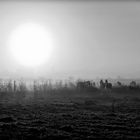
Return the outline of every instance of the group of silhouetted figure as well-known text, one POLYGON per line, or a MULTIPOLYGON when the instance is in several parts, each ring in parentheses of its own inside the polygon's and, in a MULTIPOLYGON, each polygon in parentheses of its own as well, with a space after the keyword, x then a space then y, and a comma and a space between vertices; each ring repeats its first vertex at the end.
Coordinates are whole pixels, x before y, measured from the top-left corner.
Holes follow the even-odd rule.
POLYGON ((109 83, 108 80, 105 80, 105 82, 102 80, 100 80, 100 89, 112 89, 112 83, 109 83))
POLYGON ((118 88, 123 87, 124 87, 124 86, 129 88, 130 89, 136 89, 140 87, 136 84, 136 82, 135 81, 131 81, 129 85, 128 86, 124 85, 122 85, 122 83, 118 81, 116 84, 116 86, 112 86, 114 85, 106 79, 107 80, 102 80, 102 78, 99 82, 99 83, 98 87, 95 82, 89 81, 78 81, 76 86, 77 86, 78 89, 84 89, 95 88, 99 88, 101 90, 110 90, 114 87, 120 87, 118 88))
POLYGON ((32 89, 35 93, 38 92, 45 92, 53 88, 58 90, 59 89, 67 89, 65 88, 74 89, 82 90, 97 91, 115 91, 116 89, 123 90, 127 89, 128 90, 135 90, 140 91, 140 85, 138 85, 135 81, 131 81, 128 86, 123 84, 119 81, 112 83, 108 80, 107 79, 105 80, 101 79, 99 82, 95 83, 95 81, 91 80, 80 80, 75 83, 76 82, 71 83, 67 83, 67 85, 62 84, 62 82, 60 82, 58 86, 54 84, 54 85, 47 81, 39 83, 38 82, 38 81, 35 82, 34 80, 33 84, 29 87, 26 86, 28 85, 26 83, 21 81, 20 82, 13 80, 15 81, 10 81, 7 83, 0 83, 0 92, 9 92, 13 93, 27 91, 28 89, 31 90, 32 89))
MULTIPOLYGON (((96 87, 96 86, 95 82, 89 81, 78 81, 77 84, 77 88, 81 88, 84 89, 85 88, 96 87)), ((105 80, 105 82, 102 80, 100 80, 100 83, 99 88, 102 89, 112 89, 112 83, 109 83, 108 80, 105 80)))

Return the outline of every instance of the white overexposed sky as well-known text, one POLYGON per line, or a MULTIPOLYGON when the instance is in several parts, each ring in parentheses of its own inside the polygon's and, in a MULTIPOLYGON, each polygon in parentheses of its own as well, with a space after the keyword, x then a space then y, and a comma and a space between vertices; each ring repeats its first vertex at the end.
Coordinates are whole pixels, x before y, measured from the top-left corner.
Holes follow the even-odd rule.
POLYGON ((45 76, 50 78, 63 77, 67 77, 72 76, 78 78, 83 78, 110 77, 114 78, 119 76, 127 78, 140 78, 140 2, 126 1, 121 2, 113 1, 115 2, 107 1, 87 1, 89 2, 83 1, 69 1, 65 2, 61 1, 39 1, 34 2, 32 1, 29 2, 25 1, 1 1, 0 4, 0 77, 24 77, 28 77, 45 76), (24 67, 16 63, 12 57, 7 44, 10 35, 19 25, 30 22, 38 24, 45 28, 51 35, 53 40, 52 44, 53 51, 49 61, 40 67, 34 68, 35 69, 24 67))

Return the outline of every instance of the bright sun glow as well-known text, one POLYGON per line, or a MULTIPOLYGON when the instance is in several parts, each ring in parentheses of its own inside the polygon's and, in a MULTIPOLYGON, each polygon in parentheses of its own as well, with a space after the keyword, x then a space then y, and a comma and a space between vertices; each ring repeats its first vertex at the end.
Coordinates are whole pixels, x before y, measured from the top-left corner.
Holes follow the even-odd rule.
POLYGON ((9 43, 10 49, 15 59, 22 65, 32 67, 41 65, 45 63, 49 58, 51 54, 52 48, 52 44, 51 37, 45 29, 41 26, 37 24, 29 23, 28 23, 20 26, 13 31, 10 37, 10 39, 9 43))

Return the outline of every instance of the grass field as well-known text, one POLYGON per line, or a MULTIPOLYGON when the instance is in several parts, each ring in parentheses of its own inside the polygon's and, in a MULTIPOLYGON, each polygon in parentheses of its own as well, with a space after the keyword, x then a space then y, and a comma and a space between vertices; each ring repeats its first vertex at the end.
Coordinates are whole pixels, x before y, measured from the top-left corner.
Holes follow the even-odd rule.
POLYGON ((43 93, 39 93, 33 97, 28 96, 28 99, 25 95, 25 93, 32 94, 26 91, 23 95, 20 92, 14 93, 13 97, 9 96, 10 92, 6 93, 8 97, 1 98, 0 103, 0 139, 23 139, 21 140, 30 139, 44 139, 53 140, 58 139, 64 140, 95 139, 99 138, 128 139, 140 139, 140 92, 136 91, 122 92, 124 90, 113 90, 110 92, 97 90, 96 92, 90 91, 62 89, 49 91, 44 95, 43 93), (17 96, 18 94, 23 96, 17 96))

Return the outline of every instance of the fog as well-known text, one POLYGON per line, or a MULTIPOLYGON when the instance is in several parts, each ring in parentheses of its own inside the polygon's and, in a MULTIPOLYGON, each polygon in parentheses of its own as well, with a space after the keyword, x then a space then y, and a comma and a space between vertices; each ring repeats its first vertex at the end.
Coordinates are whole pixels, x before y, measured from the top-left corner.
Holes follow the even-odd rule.
POLYGON ((0 77, 38 77, 57 78, 55 77, 63 78, 71 76, 78 78, 94 78, 101 77, 105 78, 108 77, 115 78, 119 76, 125 78, 140 78, 140 54, 139 56, 140 48, 139 49, 140 42, 140 30, 139 26, 140 22, 140 6, 139 2, 119 2, 115 1, 115 2, 108 1, 104 2, 90 1, 86 2, 82 1, 70 2, 57 1, 49 2, 51 1, 31 2, 24 1, 19 2, 1 1, 0 4, 0 70, 0 77), (41 25, 46 28, 47 31, 51 33, 53 42, 52 46, 53 50, 50 60, 42 66, 34 68, 30 68, 24 67, 15 62, 8 47, 7 43, 11 33, 20 25, 29 22, 36 23, 41 25))

